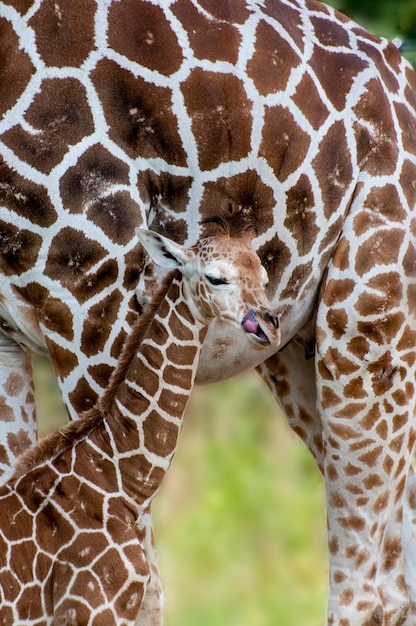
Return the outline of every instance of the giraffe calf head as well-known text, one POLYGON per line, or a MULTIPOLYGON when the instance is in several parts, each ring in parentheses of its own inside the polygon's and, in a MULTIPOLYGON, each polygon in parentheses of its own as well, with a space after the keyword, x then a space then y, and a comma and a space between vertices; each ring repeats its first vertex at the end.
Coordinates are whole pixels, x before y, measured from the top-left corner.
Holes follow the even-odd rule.
POLYGON ((219 231, 216 236, 203 239, 194 247, 186 248, 155 232, 137 228, 136 233, 144 247, 155 263, 164 268, 179 270, 183 276, 190 309, 197 319, 206 322, 218 317, 242 329, 251 343, 259 349, 272 346, 278 347, 280 342, 280 333, 278 320, 271 309, 265 290, 268 280, 267 274, 251 244, 252 232, 244 232, 238 237, 231 237, 225 231, 219 231))

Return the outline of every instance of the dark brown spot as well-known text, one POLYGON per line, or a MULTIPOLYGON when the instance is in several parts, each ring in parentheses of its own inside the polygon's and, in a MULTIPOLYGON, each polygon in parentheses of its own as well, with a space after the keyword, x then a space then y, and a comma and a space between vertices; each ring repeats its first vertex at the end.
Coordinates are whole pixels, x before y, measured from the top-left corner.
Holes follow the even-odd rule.
POLYGON ((115 369, 113 367, 105 363, 102 363, 97 365, 92 365, 88 367, 88 372, 93 379, 98 383, 98 385, 104 389, 108 386, 111 375, 115 369))
POLYGON ((353 82, 357 75, 368 67, 368 63, 357 55, 333 50, 325 50, 315 46, 314 51, 309 63, 315 74, 319 83, 325 91, 328 98, 337 110, 341 111, 345 106, 347 96, 350 91, 353 82))
POLYGON ((30 20, 29 25, 34 29, 38 52, 47 65, 60 67, 69 66, 80 66, 94 47, 94 23, 96 4, 91 0, 44 0, 38 10, 30 20))
POLYGON ((357 532, 363 532, 366 523, 364 519, 358 516, 351 516, 346 518, 338 518, 338 522, 341 526, 347 530, 351 530, 357 532))
POLYGON ((45 79, 42 84, 41 89, 35 96, 32 103, 26 113, 26 121, 40 132, 30 133, 18 124, 3 134, 3 141, 22 159, 41 172, 49 173, 53 167, 60 163, 70 146, 76 144, 85 136, 93 132, 94 128, 91 113, 84 88, 75 78, 64 79, 45 79))
MULTIPOLYGON (((134 291, 134 287, 136 286, 140 278, 142 278, 146 276, 145 264, 147 257, 142 246, 138 242, 137 245, 128 252, 125 257, 126 270, 123 279, 123 285, 130 293, 134 291)), ((135 313, 140 312, 140 307, 135 296, 130 302, 130 307, 135 313)), ((153 284, 155 279, 152 279, 153 284)))
POLYGON ((360 245, 357 252, 355 262, 355 269, 358 275, 362 276, 375 266, 379 266, 393 264, 397 264, 401 245, 405 234, 402 229, 392 228, 389 230, 384 230, 377 232, 360 245))
POLYGON ((310 138, 308 134, 304 132, 298 124, 290 111, 279 105, 271 107, 266 107, 265 114, 262 137, 262 142, 258 153, 267 160, 279 181, 283 182, 286 178, 300 167, 306 156, 310 143, 310 138))
POLYGON ((165 367, 163 374, 163 380, 169 385, 177 386, 187 390, 191 388, 191 384, 192 376, 191 370, 183 371, 178 372, 178 369, 170 365, 165 367))
POLYGON ((113 185, 129 185, 129 173, 127 165, 122 162, 100 145, 94 145, 81 155, 75 166, 68 168, 60 183, 60 192, 65 207, 74 213, 80 213, 85 210, 86 205, 100 197, 104 197, 110 192, 113 185))
POLYGON ((78 364, 78 359, 76 355, 65 348, 55 343, 52 339, 48 338, 47 340, 49 352, 52 361, 57 374, 63 380, 69 375, 78 364))
POLYGON ((363 378, 361 376, 351 380, 345 385, 343 393, 346 398, 362 399, 367 397, 368 393, 364 387, 363 378))
POLYGON ((15 397, 19 395, 23 390, 25 386, 25 379, 20 373, 16 372, 11 372, 8 376, 6 380, 3 385, 4 390, 9 397, 15 397))
POLYGON ((396 187, 391 184, 387 184, 381 187, 372 187, 363 205, 366 208, 382 217, 385 223, 388 224, 392 221, 402 222, 406 215, 396 187))
POLYGON ((22 274, 35 265, 42 242, 41 236, 28 230, 22 229, 2 221, 0 221, 1 246, 0 249, 0 269, 6 276, 17 275, 17 276, 22 274))
POLYGON ((7 400, 4 396, 0 396, 0 422, 6 423, 7 422, 14 422, 15 418, 15 416, 13 408, 8 405, 7 400))
POLYGON ((26 288, 16 289, 21 297, 31 304, 35 311, 37 320, 43 324, 50 330, 56 332, 69 341, 73 341, 73 320, 72 311, 66 303, 59 299, 52 297, 48 289, 36 282, 32 282, 27 284, 26 288))
POLYGON ((115 260, 109 260, 99 265, 108 253, 100 244, 85 236, 82 232, 71 227, 64 227, 52 240, 46 265, 45 274, 54 280, 58 281, 74 295, 79 301, 84 302, 103 289, 114 283, 118 277, 118 268, 115 260))
POLYGON ((198 4, 205 10, 218 20, 238 23, 243 24, 247 19, 252 11, 251 9, 243 4, 238 0, 227 0, 227 3, 220 3, 216 0, 199 0, 198 4))
POLYGON ((318 130, 327 118, 329 114, 328 108, 320 96, 312 77, 306 72, 298 85, 295 93, 293 97, 293 100, 300 110, 305 116, 314 130, 318 130))
MULTIPOLYGON (((356 417, 366 407, 366 403, 361 402, 350 402, 343 405, 344 406, 335 412, 335 417, 346 419, 350 419, 356 417)), ((345 435, 351 438, 358 436, 358 431, 342 426, 342 429, 345 435)), ((336 433, 337 431, 335 425, 330 428, 336 433)))
POLYGON ((25 178, 15 171, 11 169, 5 164, 0 162, 0 203, 12 211, 27 218, 33 223, 43 227, 51 226, 57 220, 57 214, 50 200, 46 189, 25 178))
POLYGON ((363 482, 365 489, 369 490, 380 487, 384 485, 384 481, 382 477, 380 475, 376 474, 370 474, 365 478, 363 482))
MULTIPOLYGON (((77 572, 76 578, 72 584, 70 589, 72 597, 83 597, 86 589, 90 589, 89 598, 89 602, 93 608, 97 609, 99 607, 105 604, 106 600, 101 590, 101 586, 94 575, 88 570, 84 569, 77 572)), ((114 618, 110 609, 109 608, 106 612, 107 616, 104 612, 95 613, 97 621, 98 620, 102 619, 104 624, 114 618)), ((73 550, 75 554, 81 554, 84 552, 82 548, 77 547, 73 550)), ((97 541, 97 545, 101 545, 93 533, 94 543, 97 541)), ((86 546, 87 548, 91 546, 86 546)))
POLYGON ((346 278, 344 279, 330 279, 326 284, 323 290, 323 301, 327 307, 331 307, 332 305, 343 301, 350 296, 353 291, 355 287, 355 280, 346 278))
MULTIPOLYGON (((414 243, 410 242, 407 248, 403 261, 403 268, 406 276, 414 278, 416 275, 416 249, 414 243)), ((414 286, 414 281, 413 284, 414 286)))
POLYGON ((316 217, 314 197, 310 181, 306 175, 302 174, 296 184, 288 190, 287 195, 286 208, 287 216, 284 223, 295 239, 299 254, 302 255, 309 253, 317 238, 320 229, 318 227, 316 223, 316 217))
POLYGON ((399 274, 395 272, 388 272, 379 274, 367 281, 365 290, 358 298, 355 308, 361 316, 379 315, 385 313, 391 309, 400 305, 402 294, 402 280, 399 274))
POLYGON ((106 118, 110 128, 110 137, 117 143, 133 158, 140 156, 146 159, 156 158, 160 157, 168 163, 182 166, 186 166, 186 155, 177 129, 178 123, 172 109, 172 94, 170 89, 163 87, 158 87, 140 77, 136 77, 113 61, 103 60, 97 64, 96 68, 92 73, 92 79, 103 105, 106 118))
POLYGON ((335 339, 339 339, 345 334, 348 322, 348 316, 345 310, 341 309, 330 309, 327 313, 326 318, 328 327, 332 332, 335 339))
POLYGON ((179 69, 183 59, 182 50, 177 40, 176 35, 168 21, 162 7, 155 6, 148 2, 136 2, 136 0, 123 0, 123 2, 114 2, 110 7, 108 23, 109 23, 108 39, 110 47, 138 64, 167 76, 171 75, 179 69))
POLYGON ((366 430, 371 430, 379 420, 381 416, 380 406, 377 403, 372 406, 366 414, 360 421, 360 425, 366 430))
POLYGON ((24 429, 20 429, 17 433, 10 432, 7 436, 7 444, 10 451, 16 459, 33 444, 33 443, 29 435, 24 429))
POLYGON ((329 542, 329 551, 332 556, 336 556, 339 550, 339 545, 337 537, 336 538, 335 536, 331 538, 329 542))
MULTIPOLYGON (((331 433, 337 437, 345 441, 358 438, 360 435, 359 431, 355 430, 352 428, 344 424, 338 423, 334 421, 330 426, 331 433)), ((342 417, 345 415, 347 418, 350 413, 347 405, 342 411, 342 415, 339 415, 340 412, 336 412, 335 415, 337 417, 342 417)))
POLYGON ((352 178, 351 153, 346 137, 345 127, 343 121, 337 121, 332 125, 319 145, 318 153, 312 164, 319 182, 324 202, 324 212, 326 217, 330 218, 340 204, 345 199, 345 195, 352 178))
POLYGON ((294 270, 286 286, 281 293, 281 297, 282 299, 286 298, 293 299, 297 297, 301 294, 302 289, 305 285, 311 275, 313 267, 313 262, 309 260, 309 262, 302 264, 297 265, 294 270))
POLYGON ((366 41, 362 41, 358 40, 358 48, 368 56, 377 69, 377 73, 389 92, 396 93, 399 87, 397 76, 398 72, 397 63, 400 63, 400 55, 396 46, 390 43, 386 50, 387 54, 384 57, 379 48, 379 42, 377 38, 373 37, 364 31, 360 31, 361 38, 368 40, 366 41), (393 61, 393 62, 396 67, 393 74, 388 65, 393 61), (368 42, 373 42, 377 45, 375 46, 371 43, 368 42), (388 58, 388 63, 385 62, 388 58))
POLYGON ((144 439, 144 445, 148 451, 163 457, 172 453, 176 447, 179 431, 177 425, 167 421, 154 411, 152 411, 146 419, 143 425, 144 439))
MULTIPOLYGON (((349 462, 346 466, 344 470, 345 474, 348 476, 355 476, 361 473, 362 473, 362 469, 356 466, 355 466, 349 462)), ((356 494, 360 494, 362 493, 362 489, 356 485, 350 485, 347 487, 350 492, 356 494)))
POLYGON ((17 11, 23 15, 26 14, 30 7, 34 4, 34 0, 4 0, 5 5, 10 5, 14 7, 17 11))
POLYGON ((168 389, 163 389, 160 396, 158 403, 160 409, 174 417, 181 418, 186 405, 187 399, 187 394, 178 394, 168 389))
POLYGON ((416 154, 416 120, 413 110, 412 113, 404 103, 396 103, 394 104, 398 120, 402 131, 401 136, 402 137, 405 150, 413 154, 416 154))
POLYGON ((78 382, 74 390, 69 393, 69 399, 76 412, 80 414, 92 408, 98 400, 98 396, 96 392, 92 389, 87 380, 83 377, 81 377, 78 382))
POLYGON ((119 245, 125 245, 131 240, 134 235, 134 230, 140 220, 140 210, 127 191, 120 191, 100 199, 93 203, 88 210, 87 215, 88 219, 99 226, 111 241, 119 245))
POLYGON ((410 160, 406 160, 403 165, 401 174, 399 180, 402 188, 407 200, 409 207, 413 207, 416 202, 416 186, 415 182, 416 178, 416 166, 410 160))
MULTIPOLYGON (((257 234, 260 235, 268 230, 273 224, 273 211, 276 203, 273 190, 262 181, 258 173, 252 170, 247 170, 246 172, 227 178, 222 177, 213 182, 207 182, 204 187, 204 193, 199 207, 203 221, 212 217, 222 217, 229 226, 231 235, 236 235, 247 226, 255 226, 257 234)), ((204 230, 208 230, 208 223, 204 230)))
MULTIPOLYGON (((263 11, 267 15, 273 18, 279 26, 279 28, 284 28, 294 42, 297 48, 302 51, 304 50, 304 44, 303 21, 298 8, 292 5, 290 6, 282 3, 278 3, 273 0, 266 0, 263 11)), ((257 42, 257 46, 261 45, 261 42, 257 42)))
POLYGON ((191 48, 195 56, 200 59, 208 59, 213 62, 220 60, 226 61, 235 65, 237 62, 241 36, 239 32, 231 23, 214 19, 199 12, 196 6, 189 0, 185 0, 174 4, 172 8, 173 12, 179 19, 187 32, 189 39, 191 48))
POLYGON ((391 538, 387 538, 384 540, 383 553, 383 557, 382 568, 384 572, 389 572, 396 566, 397 560, 401 557, 402 553, 402 547, 400 539, 391 538))
POLYGON ((365 465, 369 467, 375 467, 381 454, 383 451, 383 446, 377 446, 358 457, 358 460, 365 465))
POLYGON ((352 589, 348 589, 343 591, 340 595, 340 600, 339 598, 340 605, 349 606, 353 601, 355 597, 355 593, 352 589))
POLYGON ((289 77, 293 69, 299 65, 300 59, 295 50, 273 27, 264 21, 260 21, 256 33, 257 41, 262 43, 256 47, 253 55, 247 66, 247 74, 253 81, 259 93, 264 96, 270 93, 275 93, 278 91, 282 91, 286 88, 289 77))
POLYGON ((311 20, 317 40, 324 46, 349 47, 349 38, 347 30, 344 27, 337 23, 332 19, 326 19, 319 17, 312 16, 311 20))
POLYGON ((169 232, 169 236, 179 243, 183 243, 187 237, 187 225, 185 219, 180 219, 179 214, 186 211, 189 200, 189 194, 192 183, 192 178, 188 176, 178 176, 165 172, 156 173, 151 170, 145 170, 138 173, 138 186, 141 197, 143 201, 148 207, 148 224, 149 228, 158 232, 169 232), (175 213, 174 217, 171 212, 175 213))
MULTIPOLYGON (((396 338, 404 322, 405 318, 404 314, 401 311, 396 313, 384 315, 377 320, 377 325, 374 321, 362 322, 358 322, 357 327, 358 331, 369 340, 381 345, 388 344, 395 338, 396 338)), ((413 345, 414 347, 415 334, 413 337, 413 345)))
POLYGON ((0 83, 0 117, 16 103, 26 87, 31 77, 34 72, 34 68, 28 55, 24 50, 11 24, 5 18, 0 18, 0 74, 1 78, 0 83))
POLYGON ((270 281, 270 291, 274 293, 280 284, 283 272, 284 272, 292 259, 292 255, 287 245, 279 239, 278 235, 276 233, 270 240, 260 247, 257 251, 266 270, 270 281))
POLYGON ((81 352, 87 356, 91 356, 97 354, 103 350, 118 316, 118 313, 122 299, 122 295, 118 290, 114 290, 89 309, 86 320, 85 320, 81 337, 81 352))
POLYGON ((241 159, 248 155, 251 148, 250 141, 252 120, 251 115, 251 104, 245 91, 243 83, 236 77, 230 74, 216 73, 195 69, 182 85, 182 90, 185 101, 185 105, 192 121, 192 129, 197 145, 200 166, 202 170, 209 170, 213 169, 223 162, 241 159))
POLYGON ((354 373, 359 369, 358 365, 343 354, 336 348, 329 348, 325 355, 325 363, 330 366, 331 371, 333 371, 336 378, 342 375, 349 375, 354 373))

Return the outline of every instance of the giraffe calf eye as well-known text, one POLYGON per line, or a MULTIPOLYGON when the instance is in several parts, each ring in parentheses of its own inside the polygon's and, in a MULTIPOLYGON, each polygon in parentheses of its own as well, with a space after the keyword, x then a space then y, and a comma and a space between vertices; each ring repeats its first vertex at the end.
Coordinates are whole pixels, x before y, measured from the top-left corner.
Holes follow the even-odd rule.
POLYGON ((229 281, 228 280, 224 278, 207 275, 206 276, 207 280, 213 285, 217 286, 220 285, 224 285, 229 284, 229 281))

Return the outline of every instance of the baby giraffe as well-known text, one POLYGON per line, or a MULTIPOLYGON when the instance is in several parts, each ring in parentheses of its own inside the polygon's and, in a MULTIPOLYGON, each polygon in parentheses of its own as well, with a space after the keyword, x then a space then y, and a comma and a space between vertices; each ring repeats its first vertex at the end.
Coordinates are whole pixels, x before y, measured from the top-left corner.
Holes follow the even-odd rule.
MULTIPOLYGON (((224 229, 189 250, 151 231, 137 229, 138 237, 149 254, 158 265, 171 270, 150 311, 139 320, 127 342, 108 389, 95 409, 60 432, 52 435, 31 450, 20 462, 11 480, 0 489, 0 624, 4 626, 120 626, 135 625, 150 575, 150 568, 139 526, 140 519, 154 497, 169 466, 176 447, 186 405, 192 388, 202 344, 210 322, 215 316, 240 327, 246 338, 260 349, 277 349, 280 339, 277 319, 271 311, 264 289, 268 277, 251 245, 251 232, 246 232, 232 239, 224 229)), ((146 618, 140 613, 140 626, 152 624, 152 615, 146 610, 146 618)))

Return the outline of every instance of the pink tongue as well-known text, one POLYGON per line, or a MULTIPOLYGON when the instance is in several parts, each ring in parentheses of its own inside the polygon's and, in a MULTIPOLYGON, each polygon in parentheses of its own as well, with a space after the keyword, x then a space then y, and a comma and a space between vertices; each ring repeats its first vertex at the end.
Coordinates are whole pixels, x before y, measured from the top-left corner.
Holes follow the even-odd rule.
POLYGON ((254 316, 255 315, 248 314, 244 319, 242 323, 242 328, 243 328, 245 332, 250 333, 257 334, 258 328, 258 323, 254 316))

